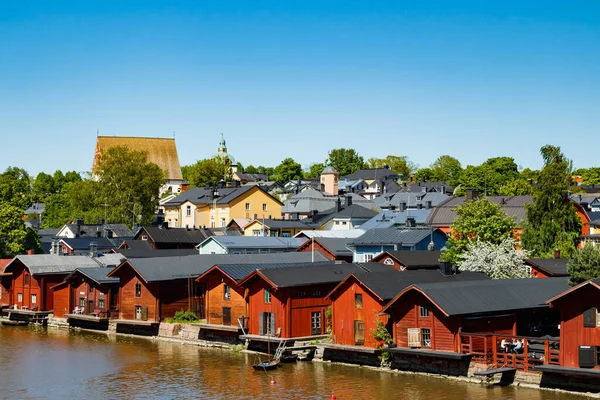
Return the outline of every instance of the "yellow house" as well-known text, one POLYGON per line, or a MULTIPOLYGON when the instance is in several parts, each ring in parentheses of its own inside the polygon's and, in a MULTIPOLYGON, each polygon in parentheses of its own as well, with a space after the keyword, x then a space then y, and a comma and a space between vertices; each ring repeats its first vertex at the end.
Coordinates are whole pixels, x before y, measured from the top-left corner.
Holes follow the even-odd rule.
POLYGON ((250 222, 243 227, 244 236, 260 236, 283 237, 292 237, 301 231, 306 230, 316 229, 301 220, 264 219, 266 220, 259 219, 250 222))
POLYGON ((169 227, 208 228, 225 228, 233 218, 262 219, 280 218, 283 204, 258 186, 237 186, 228 187, 208 188, 192 188, 164 204, 165 221, 169 227))

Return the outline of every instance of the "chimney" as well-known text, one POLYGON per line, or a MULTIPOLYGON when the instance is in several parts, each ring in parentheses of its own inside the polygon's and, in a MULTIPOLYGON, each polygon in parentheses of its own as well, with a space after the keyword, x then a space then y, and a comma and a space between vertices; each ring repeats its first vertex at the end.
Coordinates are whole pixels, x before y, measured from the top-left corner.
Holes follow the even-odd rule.
POLYGON ((554 257, 555 259, 559 259, 560 257, 560 250, 556 249, 554 252, 554 257))
POLYGON ((94 258, 98 257, 97 243, 93 242, 91 242, 90 245, 90 257, 94 258))
POLYGON ((346 197, 346 207, 348 207, 352 205, 353 204, 352 201, 352 197, 353 196, 349 195, 347 196, 346 197))
POLYGON ((337 212, 340 212, 342 209, 341 199, 338 197, 336 201, 336 206, 337 212))
POLYGON ((466 189, 466 199, 467 201, 477 199, 475 198, 479 197, 479 192, 477 189, 473 188, 468 188, 470 189, 466 189))
POLYGON ((33 249, 29 249, 28 251, 27 249, 27 253, 28 255, 32 255, 34 254, 34 250, 33 249))
POLYGON ((417 209, 422 209, 423 208, 423 204, 422 203, 418 203, 417 205, 417 209))
POLYGON ((400 204, 399 202, 400 210, 401 212, 406 211, 407 207, 407 203, 405 202, 401 202, 400 204))
POLYGON ((75 235, 76 237, 80 237, 81 233, 82 233, 82 229, 81 228, 83 224, 83 219, 79 218, 76 221, 76 230, 75 235))
POLYGON ((431 209, 432 207, 432 201, 426 201, 426 209, 431 209))
POLYGON ((226 186, 226 182, 224 180, 220 180, 219 183, 219 188, 225 188, 226 186))
POLYGON ((105 219, 101 218, 103 219, 100 219, 99 224, 103 226, 105 223, 105 219))
POLYGON ((299 212, 293 212, 291 215, 291 219, 294 220, 299 220, 299 212))
POLYGON ((415 218, 411 217, 407 217, 405 225, 410 228, 416 227, 416 222, 415 218))
POLYGON ((317 211, 316 209, 311 211, 311 220, 314 222, 318 214, 318 209, 317 211))
POLYGON ((424 175, 421 180, 421 182, 426 182, 424 175))
POLYGON ((440 262, 440 272, 445 276, 449 276, 453 275, 453 268, 451 263, 449 262, 440 262))

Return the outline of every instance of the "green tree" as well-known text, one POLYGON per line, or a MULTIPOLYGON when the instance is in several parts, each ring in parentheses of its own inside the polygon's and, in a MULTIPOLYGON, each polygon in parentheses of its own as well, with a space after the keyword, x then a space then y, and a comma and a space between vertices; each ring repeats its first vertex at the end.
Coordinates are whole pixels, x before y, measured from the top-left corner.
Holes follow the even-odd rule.
POLYGON ((250 173, 255 174, 260 173, 256 167, 252 165, 248 165, 244 170, 245 173, 250 173))
POLYGON ((185 179, 189 181, 191 186, 196 187, 201 187, 207 184, 214 184, 222 180, 229 181, 232 174, 231 169, 226 160, 218 157, 200 160, 190 166, 185 167, 185 179))
POLYGON ((526 168, 521 171, 521 176, 525 179, 532 182, 532 183, 536 183, 538 178, 539 174, 540 171, 536 170, 531 170, 530 168, 526 168))
POLYGON ((571 179, 571 161, 564 156, 559 147, 547 145, 541 148, 540 152, 544 161, 544 166, 540 172, 537 185, 533 190, 533 204, 526 204, 526 211, 527 215, 526 222, 523 227, 522 240, 523 247, 531 252, 533 257, 550 257, 556 248, 563 254, 568 257, 574 253, 581 233, 581 221, 572 202, 568 199, 568 191, 571 179))
POLYGON ((152 223, 158 202, 160 189, 165 182, 164 172, 155 164, 147 161, 147 152, 133 151, 124 146, 116 146, 103 153, 94 172, 97 176, 101 195, 107 205, 107 213, 108 221, 115 223, 126 223, 131 224, 135 221, 144 224, 152 223))
POLYGON ((304 174, 306 178, 319 178, 322 172, 325 168, 326 166, 322 163, 317 163, 310 165, 308 169, 304 174))
POLYGON ((424 167, 426 168, 422 168, 418 169, 414 175, 413 179, 416 181, 434 181, 436 180, 436 176, 434 171, 430 168, 424 167))
POLYGON ((41 171, 36 177, 32 185, 32 201, 37 202, 43 202, 47 200, 51 195, 55 193, 56 187, 53 176, 45 173, 41 171))
POLYGON ((274 173, 275 181, 279 183, 284 183, 290 180, 298 179, 303 177, 302 166, 291 158, 286 158, 275 168, 274 173))
POLYGON ((9 167, 4 173, 0 174, 0 202, 8 203, 24 210, 31 204, 31 179, 28 173, 24 169, 13 167, 9 167))
POLYGON ((442 259, 451 263, 456 264, 460 261, 460 255, 468 250, 468 246, 471 241, 480 241, 498 245, 508 238, 512 237, 512 232, 516 227, 515 220, 504 212, 498 204, 494 204, 484 197, 483 198, 467 201, 456 207, 455 211, 457 216, 452 225, 452 232, 449 239, 446 244, 447 250, 443 252, 442 259))
POLYGON ((567 271, 570 277, 569 282, 570 285, 576 285, 591 279, 600 278, 600 248, 591 243, 587 242, 578 250, 574 254, 567 264, 567 271))
POLYGON ((23 210, 13 205, 6 203, 0 203, 0 258, 11 258, 19 254, 24 254, 29 250, 40 251, 40 246, 39 237, 36 232, 24 225, 22 218, 23 214, 23 210))
POLYGON ((345 176, 363 168, 364 168, 364 159, 353 149, 339 148, 341 149, 334 149, 329 152, 326 162, 327 165, 331 166, 338 171, 340 176, 345 176))
POLYGON ((518 167, 513 158, 507 157, 497 157, 486 160, 481 166, 467 166, 461 174, 460 181, 461 188, 457 192, 458 195, 463 195, 466 188, 476 188, 481 192, 491 196, 500 195, 500 190, 503 185, 520 177, 518 167))
POLYGON ((514 180, 506 182, 500 189, 498 194, 502 196, 518 196, 531 195, 533 190, 532 186, 527 180, 520 178, 514 180))
POLYGON ((462 171, 463 170, 460 161, 457 159, 448 155, 442 155, 435 160, 431 167, 431 168, 435 174, 435 180, 440 182, 447 181, 452 186, 458 185, 462 171))
POLYGON ((409 177, 414 170, 416 169, 416 165, 405 156, 388 155, 388 156, 382 159, 376 158, 372 158, 368 159, 365 165, 368 168, 380 168, 389 167, 392 171, 397 173, 405 178, 405 179, 409 177))
POLYGON ((592 167, 592 168, 585 169, 582 175, 581 175, 583 179, 582 184, 583 185, 599 185, 600 183, 600 168, 596 167, 592 167))

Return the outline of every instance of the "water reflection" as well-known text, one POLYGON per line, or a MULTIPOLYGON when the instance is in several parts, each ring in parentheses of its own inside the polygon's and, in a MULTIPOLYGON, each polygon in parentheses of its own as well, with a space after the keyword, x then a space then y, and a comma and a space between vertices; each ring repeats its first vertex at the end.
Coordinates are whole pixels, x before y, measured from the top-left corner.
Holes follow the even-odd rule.
POLYGON ((533 400, 568 399, 577 397, 526 389, 488 387, 435 378, 379 372, 364 368, 348 367, 323 363, 304 363, 290 364, 271 372, 256 372, 250 367, 256 361, 256 356, 219 349, 208 349, 176 343, 122 336, 39 328, 0 327, 0 398, 44 399, 48 398, 149 399, 159 398, 172 399, 251 399, 262 398, 285 399, 327 399, 333 393, 340 399, 382 399, 401 398, 414 400, 427 399, 517 399, 533 400), (277 381, 275 385, 268 383, 271 376, 277 381))

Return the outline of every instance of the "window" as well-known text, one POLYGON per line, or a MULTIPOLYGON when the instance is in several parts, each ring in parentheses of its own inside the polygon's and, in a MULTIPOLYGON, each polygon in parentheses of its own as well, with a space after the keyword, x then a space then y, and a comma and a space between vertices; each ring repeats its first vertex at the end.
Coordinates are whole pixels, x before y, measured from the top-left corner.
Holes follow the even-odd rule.
POLYGON ((362 308, 363 306, 363 299, 362 294, 355 294, 355 308, 362 308))
POLYGON ((86 299, 82 297, 80 298, 79 299, 79 307, 83 309, 84 307, 85 309, 85 301, 86 299))
POLYGON ((320 312, 312 312, 311 315, 311 334, 314 335, 320 335, 322 332, 322 328, 321 319, 322 313, 320 312))
POLYGON ((22 293, 18 293, 17 296, 17 302, 22 303, 23 301, 23 297, 22 293))
POLYGON ((94 289, 92 284, 90 283, 88 283, 88 293, 93 293, 94 289))
POLYGON ((229 285, 224 285, 224 300, 230 300, 231 298, 231 289, 229 285))
POLYGON ((142 296, 142 287, 141 283, 136 283, 135 286, 135 297, 139 297, 138 298, 142 296))
POLYGON ((427 306, 425 305, 421 305, 420 308, 420 317, 429 317, 429 310, 427 306))
POLYGON ((386 258, 383 264, 388 265, 392 265, 392 266, 394 265, 394 261, 390 258, 386 258))
POLYGON ((271 296, 270 289, 266 288, 264 290, 264 302, 267 303, 271 303, 271 296))
POLYGON ((24 274, 24 284, 25 286, 29 286, 30 284, 30 275, 26 274, 25 276, 24 274))
POLYGON ((339 225, 340 223, 340 221, 335 221, 335 225, 339 225))
POLYGON ((373 258, 373 254, 371 253, 366 253, 368 254, 363 254, 363 258, 365 263, 370 262, 373 258))
POLYGON ((585 310, 583 314, 583 323, 584 327, 596 327, 597 325, 597 312, 596 308, 590 308, 586 310, 585 310))
POLYGON ((221 227, 226 227, 226 218, 221 218, 221 227))
POLYGON ((267 204, 265 203, 263 203, 262 208, 263 211, 267 211, 267 204))
POLYGON ((147 241, 148 240, 148 236, 146 235, 142 235, 141 238, 142 240, 147 241))
POLYGON ((32 306, 33 304, 37 304, 37 296, 36 294, 32 294, 31 297, 31 302, 32 306))
POLYGON ((106 309, 105 308, 105 300, 103 299, 99 299, 98 302, 98 308, 102 310, 106 309))
POLYGON ((600 366, 600 346, 596 346, 596 366, 600 366))
POLYGON ((291 237, 291 232, 289 231, 282 231, 281 237, 287 238, 291 237))
POLYGON ((261 235, 261 230, 253 230, 252 232, 252 236, 261 236, 260 233, 261 235))
POLYGON ((347 221, 342 221, 342 225, 347 225, 347 221))
POLYGON ((424 328, 422 329, 421 330, 421 343, 422 347, 426 347, 430 348, 431 346, 431 332, 429 328, 424 328))
POLYGON ((269 231, 269 236, 272 237, 277 237, 277 234, 278 232, 274 230, 270 230, 272 231, 269 231))
POLYGON ((245 209, 246 211, 250 210, 250 203, 245 203, 245 209))
POLYGON ((321 291, 313 291, 312 296, 315 297, 320 297, 321 295, 321 291))
POLYGON ((306 296, 306 292, 297 292, 296 295, 296 297, 304 297, 306 296))
POLYGON ((186 216, 189 216, 187 217, 191 216, 191 207, 189 204, 186 208, 186 216))

